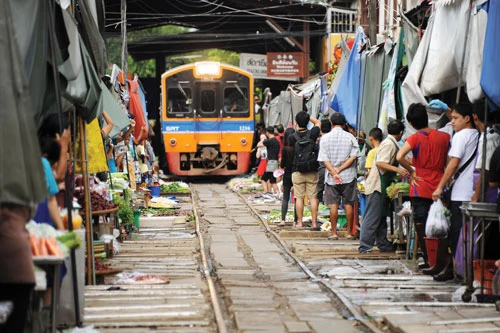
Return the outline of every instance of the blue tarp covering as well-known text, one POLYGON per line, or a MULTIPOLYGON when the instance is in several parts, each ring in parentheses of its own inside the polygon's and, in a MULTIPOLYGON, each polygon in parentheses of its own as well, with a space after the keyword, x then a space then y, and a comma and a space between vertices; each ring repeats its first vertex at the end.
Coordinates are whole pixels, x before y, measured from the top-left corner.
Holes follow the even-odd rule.
POLYGON ((363 89, 362 85, 363 79, 363 75, 361 65, 361 54, 359 53, 360 47, 364 43, 366 36, 362 27, 358 27, 356 38, 345 69, 340 80, 339 86, 333 99, 330 104, 330 107, 334 110, 341 113, 345 116, 347 122, 353 127, 357 127, 358 116, 361 105, 360 101, 363 89))
POLYGON ((324 115, 328 116, 328 109, 327 105, 328 105, 327 101, 328 97, 328 91, 326 75, 324 75, 320 77, 321 97, 321 113, 324 115))
POLYGON ((500 44, 498 41, 500 34, 500 1, 490 1, 485 8, 488 12, 488 19, 484 46, 482 70, 480 83, 483 90, 489 101, 490 106, 496 110, 500 109, 500 57, 500 44))

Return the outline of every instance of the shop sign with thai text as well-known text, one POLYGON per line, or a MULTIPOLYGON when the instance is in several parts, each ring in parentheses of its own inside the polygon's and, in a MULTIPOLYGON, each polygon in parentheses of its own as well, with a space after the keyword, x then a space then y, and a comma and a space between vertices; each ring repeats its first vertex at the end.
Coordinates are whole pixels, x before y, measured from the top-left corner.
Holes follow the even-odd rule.
POLYGON ((300 52, 275 52, 273 53, 267 53, 267 76, 270 77, 304 77, 304 53, 300 52))
POLYGON ((259 78, 263 79, 267 78, 267 58, 265 54, 240 53, 240 68, 249 72, 255 77, 253 78, 259 78))

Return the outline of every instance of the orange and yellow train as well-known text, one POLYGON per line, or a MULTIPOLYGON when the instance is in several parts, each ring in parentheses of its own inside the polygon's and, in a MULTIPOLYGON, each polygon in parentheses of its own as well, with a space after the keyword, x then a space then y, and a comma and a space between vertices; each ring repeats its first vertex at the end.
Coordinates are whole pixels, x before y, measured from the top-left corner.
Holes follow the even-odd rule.
POLYGON ((162 131, 169 170, 170 174, 182 176, 223 176, 243 174, 249 170, 254 128, 254 81, 251 74, 236 67, 215 62, 197 62, 172 69, 164 73, 161 78, 162 96, 162 131))

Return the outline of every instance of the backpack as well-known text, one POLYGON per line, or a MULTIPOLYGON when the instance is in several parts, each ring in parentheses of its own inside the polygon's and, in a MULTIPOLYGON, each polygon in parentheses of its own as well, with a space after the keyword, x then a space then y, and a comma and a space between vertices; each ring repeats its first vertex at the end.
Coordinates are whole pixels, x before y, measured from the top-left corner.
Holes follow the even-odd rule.
POLYGON ((315 140, 312 140, 310 136, 311 131, 308 131, 304 137, 300 137, 297 132, 295 134, 296 142, 294 146, 294 156, 293 165, 296 170, 302 173, 311 172, 316 172, 319 167, 319 162, 317 161, 319 148, 315 140))

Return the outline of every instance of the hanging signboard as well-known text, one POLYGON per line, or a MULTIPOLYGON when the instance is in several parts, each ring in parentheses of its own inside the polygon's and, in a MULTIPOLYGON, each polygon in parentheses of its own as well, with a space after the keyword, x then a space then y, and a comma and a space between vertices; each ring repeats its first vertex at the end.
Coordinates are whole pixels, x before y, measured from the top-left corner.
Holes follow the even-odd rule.
POLYGON ((249 72, 253 75, 255 79, 267 79, 267 58, 265 54, 241 53, 240 54, 240 65, 239 67, 249 72))
POLYGON ((275 53, 267 53, 267 73, 268 77, 293 77, 295 78, 304 77, 304 53, 300 52, 277 52, 275 53))
POLYGON ((277 76, 269 77, 267 74, 267 54, 240 53, 240 61, 239 66, 240 68, 249 72, 253 75, 255 79, 281 80, 286 81, 296 81, 298 77, 282 76, 284 77, 277 76))

